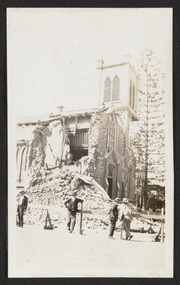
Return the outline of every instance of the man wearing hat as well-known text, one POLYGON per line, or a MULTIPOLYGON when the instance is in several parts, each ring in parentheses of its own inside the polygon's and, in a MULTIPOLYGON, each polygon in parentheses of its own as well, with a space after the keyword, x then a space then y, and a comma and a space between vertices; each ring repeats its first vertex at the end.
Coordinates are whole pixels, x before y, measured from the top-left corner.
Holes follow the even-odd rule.
POLYGON ((74 231, 76 220, 76 216, 78 209, 78 204, 79 202, 83 203, 83 200, 82 200, 78 198, 77 197, 77 193, 75 190, 72 195, 72 197, 67 200, 66 200, 64 204, 67 209, 68 209, 68 221, 67 226, 70 233, 73 233, 74 231))
POLYGON ((131 235, 130 230, 130 226, 132 219, 131 209, 130 209, 128 204, 129 200, 127 198, 123 198, 123 203, 121 212, 121 216, 120 220, 123 222, 123 226, 126 233, 126 240, 131 240, 133 236, 131 235))
POLYGON ((110 216, 109 215, 110 225, 109 238, 112 239, 113 239, 113 236, 116 224, 118 217, 118 208, 117 201, 118 203, 118 198, 116 198, 112 203, 112 205, 109 212, 110 216))
POLYGON ((17 210, 18 216, 18 226, 22 228, 23 226, 23 216, 27 208, 28 203, 28 199, 25 195, 25 191, 21 191, 20 193, 20 197, 19 197, 17 210))

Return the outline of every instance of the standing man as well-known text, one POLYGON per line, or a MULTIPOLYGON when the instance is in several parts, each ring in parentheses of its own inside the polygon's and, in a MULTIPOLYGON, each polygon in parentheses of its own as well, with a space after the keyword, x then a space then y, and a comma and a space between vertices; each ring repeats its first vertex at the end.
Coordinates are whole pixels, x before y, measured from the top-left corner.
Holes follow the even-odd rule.
POLYGON ((131 235, 130 230, 130 226, 132 219, 132 215, 131 210, 128 204, 129 200, 127 198, 123 198, 123 203, 122 207, 121 216, 120 220, 123 222, 123 226, 126 233, 126 240, 131 240, 133 236, 131 235))
POLYGON ((28 203, 28 199, 25 195, 25 191, 21 191, 20 194, 21 195, 18 202, 17 212, 18 214, 18 226, 22 228, 23 226, 23 216, 27 208, 28 203))
POLYGON ((65 201, 64 206, 65 204, 65 206, 68 210, 68 221, 67 226, 70 233, 74 233, 74 231, 76 220, 76 216, 78 209, 78 204, 79 202, 83 203, 83 200, 82 200, 78 198, 77 199, 77 194, 75 191, 72 195, 72 197, 65 201))
POLYGON ((112 202, 112 206, 111 206, 109 214, 110 214, 109 218, 110 222, 110 226, 109 237, 111 239, 113 239, 113 236, 116 224, 118 217, 118 207, 117 203, 118 199, 117 198, 112 202))

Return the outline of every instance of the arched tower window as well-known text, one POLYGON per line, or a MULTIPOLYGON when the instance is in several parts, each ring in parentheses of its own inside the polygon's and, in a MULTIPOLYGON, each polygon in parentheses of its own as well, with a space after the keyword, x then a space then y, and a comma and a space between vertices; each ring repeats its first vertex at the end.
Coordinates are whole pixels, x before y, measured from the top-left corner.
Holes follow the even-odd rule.
POLYGON ((119 94, 120 84, 120 80, 118 76, 116 75, 113 80, 113 86, 112 97, 112 101, 119 101, 119 94))
POLYGON ((110 101, 111 93, 111 81, 109 77, 108 76, 105 80, 104 85, 104 102, 109 102, 110 101))

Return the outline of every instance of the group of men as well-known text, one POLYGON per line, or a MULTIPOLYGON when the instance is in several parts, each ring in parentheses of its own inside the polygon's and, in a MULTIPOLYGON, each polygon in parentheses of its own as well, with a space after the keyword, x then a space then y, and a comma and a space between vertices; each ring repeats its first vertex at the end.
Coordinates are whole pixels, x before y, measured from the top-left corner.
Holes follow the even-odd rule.
MULTIPOLYGON (((72 196, 72 197, 65 201, 64 205, 68 210, 68 217, 67 226, 68 230, 70 233, 74 233, 74 231, 76 220, 76 215, 78 211, 78 203, 83 203, 82 199, 77 198, 77 194, 75 191, 72 196)), ((130 229, 130 225, 132 220, 132 216, 130 206, 129 208, 128 202, 129 202, 127 198, 124 198, 122 208, 121 206, 120 216, 119 218, 121 222, 121 228, 125 228, 124 229, 126 233, 126 240, 131 240, 133 236, 131 234, 130 229)), ((117 197, 113 202, 109 212, 110 225, 109 238, 113 240, 113 236, 115 229, 116 224, 119 215, 118 204, 119 199, 117 197)))
MULTIPOLYGON (((126 233, 126 240, 131 240, 133 236, 131 235, 130 230, 130 226, 132 219, 131 209, 129 207, 128 202, 129 202, 127 198, 123 198, 123 205, 121 205, 121 208, 119 212, 118 205, 119 200, 117 197, 112 203, 109 213, 110 226, 109 237, 111 239, 113 239, 113 236, 118 218, 121 222, 121 228, 123 227, 126 233)), ((85 202, 81 199, 77 198, 77 193, 75 190, 72 195, 72 197, 67 200, 66 200, 64 204, 68 211, 67 224, 68 231, 73 234, 76 222, 76 215, 78 211, 78 204, 85 202)), ((28 203, 28 199, 25 195, 25 191, 22 191, 18 201, 17 214, 18 214, 17 225, 22 228, 23 226, 23 216, 27 208, 28 203)))
POLYGON ((116 223, 118 219, 118 217, 121 222, 121 230, 124 229, 126 234, 126 240, 131 240, 133 236, 132 235, 130 231, 130 226, 132 219, 132 213, 128 203, 130 203, 129 202, 127 198, 123 198, 123 205, 121 205, 120 214, 119 216, 118 203, 119 199, 117 197, 113 202, 109 212, 110 216, 109 217, 110 221, 110 225, 109 238, 112 239, 113 239, 113 235, 115 230, 116 223))

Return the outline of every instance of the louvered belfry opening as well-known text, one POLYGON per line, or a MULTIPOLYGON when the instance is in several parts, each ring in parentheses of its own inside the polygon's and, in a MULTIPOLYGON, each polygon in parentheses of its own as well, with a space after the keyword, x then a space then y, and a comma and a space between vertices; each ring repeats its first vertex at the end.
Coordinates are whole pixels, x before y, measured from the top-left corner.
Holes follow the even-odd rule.
POLYGON ((111 97, 111 81, 109 77, 107 77, 104 83, 104 102, 109 102, 111 97))
POLYGON ((112 97, 112 101, 119 101, 119 94, 120 84, 120 80, 118 76, 116 75, 113 80, 113 86, 112 97))

